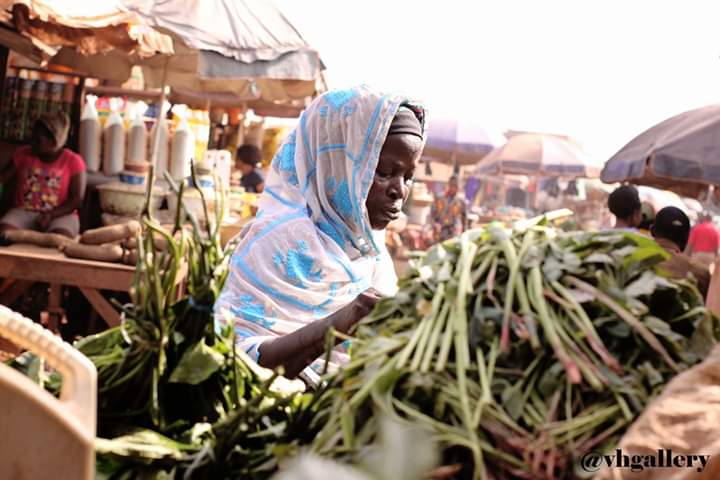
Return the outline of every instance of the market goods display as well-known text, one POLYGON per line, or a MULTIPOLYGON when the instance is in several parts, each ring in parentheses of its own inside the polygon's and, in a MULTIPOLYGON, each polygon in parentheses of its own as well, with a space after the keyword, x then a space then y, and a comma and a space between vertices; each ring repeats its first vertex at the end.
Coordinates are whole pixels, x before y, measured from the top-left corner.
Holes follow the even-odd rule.
MULTIPOLYGON (((366 465, 384 449, 383 425, 388 419, 430 432, 443 466, 427 473, 450 472, 441 478, 579 478, 587 476, 575 463, 584 452, 611 449, 641 411, 673 376, 701 360, 720 337, 718 320, 707 312, 693 283, 668 280, 659 266, 669 255, 650 239, 630 233, 616 232, 566 234, 536 222, 509 231, 492 224, 436 246, 419 258, 395 298, 383 300, 353 335, 350 363, 314 391, 258 366, 236 347, 234 330, 215 331, 211 308, 226 278, 231 249, 222 249, 217 223, 201 223, 189 212, 192 229, 180 228, 183 209, 178 209, 174 230, 165 230, 148 213, 151 193, 147 194, 140 236, 124 239, 117 247, 132 247, 138 270, 130 304, 122 306, 123 325, 79 341, 76 345, 98 368, 98 411, 97 468, 99 478, 267 479, 304 450, 356 466, 366 465), (188 269, 187 294, 177 300, 177 275, 184 263, 188 269)), ((217 219, 222 217, 223 198, 214 201, 217 219)), ((58 379, 53 375, 44 385, 57 392, 58 379)), ((167 179, 181 199, 184 188, 167 179)), ((106 240, 110 229, 91 234, 106 240)), ((27 357, 15 363, 29 371, 27 357)), ((201 197, 206 219, 209 202, 201 197)))
POLYGON ((24 243, 49 248, 56 248, 61 249, 74 241, 65 236, 59 234, 40 232, 32 230, 16 229, 3 232, 0 236, 0 244, 7 244, 24 243))
POLYGON ((79 152, 85 161, 89 172, 99 172, 101 168, 101 160, 102 128, 99 119, 98 113, 95 105, 96 97, 92 96, 88 96, 88 100, 83 108, 80 124, 79 133, 79 152))
POLYGON ((360 325, 351 348, 351 361, 335 381, 341 384, 326 425, 314 442, 315 452, 356 463, 377 435, 379 414, 415 422, 430 428, 443 447, 444 464, 463 464, 459 478, 574 478, 591 476, 576 465, 576 460, 587 451, 602 451, 615 445, 623 432, 672 377, 702 359, 720 336, 718 320, 708 313, 696 288, 689 281, 675 282, 666 278, 658 265, 669 255, 649 238, 622 232, 556 234, 555 230, 537 223, 512 232, 492 224, 436 246, 420 259, 412 273, 401 281, 401 291, 395 298, 382 301, 360 325))
POLYGON ((117 175, 122 171, 125 160, 126 134, 125 127, 122 118, 117 112, 113 111, 106 122, 103 131, 103 173, 107 176, 117 175))
POLYGON ((118 262, 122 260, 123 256, 123 247, 117 244, 89 245, 73 242, 66 245, 63 249, 66 256, 70 258, 74 258, 105 262, 118 262))
POLYGON ((135 221, 130 221, 125 223, 97 228, 85 231, 80 238, 80 242, 89 245, 100 245, 124 240, 132 238, 136 239, 141 230, 141 226, 139 222, 135 221))

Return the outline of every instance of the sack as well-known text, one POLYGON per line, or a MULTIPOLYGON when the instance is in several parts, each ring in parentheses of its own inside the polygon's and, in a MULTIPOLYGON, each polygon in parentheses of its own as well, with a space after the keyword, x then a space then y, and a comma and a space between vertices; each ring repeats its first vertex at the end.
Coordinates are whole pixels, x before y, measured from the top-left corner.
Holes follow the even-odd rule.
POLYGON ((684 455, 709 455, 710 459, 702 472, 698 472, 696 467, 656 468, 645 468, 640 472, 634 472, 629 468, 604 468, 595 478, 599 480, 643 480, 647 479, 660 480, 714 480, 720 478, 720 346, 716 346, 703 362, 680 374, 667 385, 661 395, 652 402, 621 439, 618 447, 624 455, 651 455, 658 456, 658 450, 671 450, 673 456, 684 455))

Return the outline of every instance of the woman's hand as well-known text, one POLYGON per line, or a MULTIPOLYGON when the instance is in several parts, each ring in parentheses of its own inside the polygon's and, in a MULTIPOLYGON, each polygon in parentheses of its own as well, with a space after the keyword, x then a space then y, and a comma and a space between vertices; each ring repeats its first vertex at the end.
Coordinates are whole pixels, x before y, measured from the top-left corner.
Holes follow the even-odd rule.
POLYGON ((47 231, 54 217, 48 212, 42 212, 37 218, 36 222, 38 227, 40 231, 45 232, 47 231))
POLYGON ((381 297, 375 290, 369 289, 362 293, 352 302, 333 314, 327 319, 332 327, 343 333, 348 333, 357 323, 371 312, 381 297))
MULTIPOLYGON (((259 348, 260 353, 259 364, 267 368, 275 368, 283 364, 285 371, 285 375, 290 378, 297 376, 303 369, 317 358, 322 355, 325 350, 325 340, 327 331, 332 328, 346 335, 359 321, 370 313, 381 296, 373 290, 369 289, 362 293, 352 302, 326 318, 308 324, 292 333, 266 341, 259 348)), ((337 338, 336 343, 341 342, 337 338)))

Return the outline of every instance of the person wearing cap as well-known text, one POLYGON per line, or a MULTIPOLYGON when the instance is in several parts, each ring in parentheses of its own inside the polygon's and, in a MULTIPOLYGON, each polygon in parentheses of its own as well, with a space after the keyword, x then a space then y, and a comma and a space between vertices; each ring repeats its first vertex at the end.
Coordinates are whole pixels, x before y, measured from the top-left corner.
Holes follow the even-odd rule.
POLYGON ((459 194, 459 180, 457 175, 452 175, 448 182, 445 194, 436 198, 432 205, 431 212, 431 216, 434 235, 436 242, 440 242, 459 235, 463 233, 467 227, 467 202, 464 197, 459 194))
POLYGON ((674 279, 686 279, 690 274, 694 278, 701 294, 706 298, 710 281, 710 274, 707 267, 694 260, 684 253, 690 233, 690 221, 687 215, 677 207, 665 207, 658 212, 651 228, 652 234, 658 244, 662 247, 671 255, 670 259, 662 263, 660 267, 669 273, 674 279))
POLYGON ((86 164, 80 155, 64 147, 67 140, 69 128, 69 118, 62 111, 54 114, 44 114, 34 124, 30 145, 21 147, 14 152, 12 160, 0 176, 0 181, 4 184, 15 184, 16 189, 13 207, 0 219, 0 232, 15 229, 28 229, 60 234, 71 238, 78 235, 80 227, 77 210, 82 204, 86 188, 86 164))
POLYGON ((610 194, 608 198, 608 207, 610 211, 616 218, 615 228, 621 230, 636 230, 642 221, 642 207, 638 191, 636 187, 629 185, 624 185, 619 187, 610 194))
POLYGON ((236 156, 236 165, 242 175, 240 179, 240 185, 247 193, 262 193, 264 186, 264 180, 257 168, 262 159, 262 155, 260 149, 254 145, 248 144, 244 144, 237 149, 236 156))

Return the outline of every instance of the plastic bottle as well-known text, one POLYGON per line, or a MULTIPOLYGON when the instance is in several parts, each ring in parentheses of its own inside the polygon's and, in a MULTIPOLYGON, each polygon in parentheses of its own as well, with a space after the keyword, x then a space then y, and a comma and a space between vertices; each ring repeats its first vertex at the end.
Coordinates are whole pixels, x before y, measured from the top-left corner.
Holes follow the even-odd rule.
POLYGON ((133 119, 130 126, 128 136, 128 140, 127 163, 140 163, 146 161, 147 149, 147 133, 145 124, 138 110, 136 109, 133 115, 133 119))
POLYGON ((79 142, 79 152, 85 161, 89 172, 98 172, 100 169, 101 159, 100 155, 101 135, 101 129, 97 111, 95 105, 96 97, 88 94, 86 103, 83 109, 80 123, 79 142))
POLYGON ((119 174, 124 168, 126 131, 119 113, 113 111, 108 118, 107 122, 104 129, 104 144, 103 167, 103 173, 108 176, 119 174))
POLYGON ((215 170, 220 180, 222 188, 227 192, 229 191, 233 156, 228 150, 220 150, 215 152, 215 162, 214 164, 215 170))
POLYGON ((165 171, 168 169, 168 150, 169 132, 167 122, 164 116, 162 114, 151 130, 150 141, 150 153, 148 157, 153 162, 153 154, 155 147, 156 137, 158 142, 157 154, 155 160, 155 178, 162 179, 165 171))
POLYGON ((175 130, 172 141, 170 172, 174 180, 183 180, 191 175, 191 159, 194 154, 195 139, 187 121, 183 118, 175 130))

